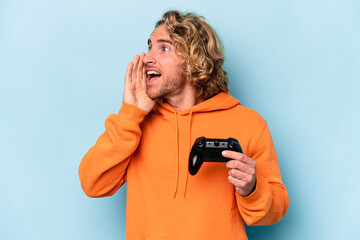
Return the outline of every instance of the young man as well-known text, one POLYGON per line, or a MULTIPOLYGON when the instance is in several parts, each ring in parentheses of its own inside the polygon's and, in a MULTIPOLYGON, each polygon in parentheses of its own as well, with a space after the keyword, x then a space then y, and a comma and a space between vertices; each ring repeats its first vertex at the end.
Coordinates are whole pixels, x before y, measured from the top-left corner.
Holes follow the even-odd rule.
POLYGON ((89 197, 105 197, 113 194, 127 181, 127 239, 197 239, 247 239, 244 226, 244 221, 249 225, 264 225, 276 223, 283 217, 288 207, 288 193, 282 181, 273 142, 266 122, 259 114, 243 106, 228 93, 228 80, 225 72, 222 68, 224 60, 222 45, 213 29, 208 25, 204 18, 191 14, 185 14, 175 11, 168 11, 157 24, 148 41, 149 49, 148 53, 135 56, 134 61, 129 63, 126 73, 123 103, 119 113, 110 115, 105 122, 106 130, 84 157, 78 169, 83 190, 89 197), (224 150, 223 155, 231 159, 228 163, 204 163, 198 173, 194 176, 189 175, 188 167, 190 150, 196 138, 203 136, 210 138, 237 138, 245 154, 224 150))

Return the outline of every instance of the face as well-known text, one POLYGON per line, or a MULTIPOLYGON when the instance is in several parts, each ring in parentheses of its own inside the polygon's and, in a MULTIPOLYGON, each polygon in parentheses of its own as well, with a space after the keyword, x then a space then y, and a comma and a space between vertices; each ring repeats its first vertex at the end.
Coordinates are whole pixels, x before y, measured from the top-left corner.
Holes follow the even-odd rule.
POLYGON ((183 73, 182 58, 175 53, 173 42, 170 38, 163 24, 153 31, 148 42, 149 51, 144 58, 145 69, 147 76, 147 95, 153 100, 161 98, 170 98, 183 93, 184 90, 187 83, 185 75, 183 73))

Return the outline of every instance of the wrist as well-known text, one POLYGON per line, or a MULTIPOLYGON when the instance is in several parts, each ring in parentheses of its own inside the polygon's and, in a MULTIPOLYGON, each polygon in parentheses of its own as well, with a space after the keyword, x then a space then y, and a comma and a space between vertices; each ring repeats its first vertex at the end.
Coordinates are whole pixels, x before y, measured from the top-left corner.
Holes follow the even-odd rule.
POLYGON ((255 181, 253 186, 251 190, 246 196, 249 196, 250 195, 255 191, 257 182, 255 177, 255 181))

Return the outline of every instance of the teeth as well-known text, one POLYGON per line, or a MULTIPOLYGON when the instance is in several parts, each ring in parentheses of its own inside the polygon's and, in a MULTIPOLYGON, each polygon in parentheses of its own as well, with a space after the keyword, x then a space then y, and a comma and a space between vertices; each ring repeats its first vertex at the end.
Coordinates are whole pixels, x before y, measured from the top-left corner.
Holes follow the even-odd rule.
POLYGON ((149 71, 148 70, 147 75, 154 74, 159 75, 161 74, 155 71, 149 71))

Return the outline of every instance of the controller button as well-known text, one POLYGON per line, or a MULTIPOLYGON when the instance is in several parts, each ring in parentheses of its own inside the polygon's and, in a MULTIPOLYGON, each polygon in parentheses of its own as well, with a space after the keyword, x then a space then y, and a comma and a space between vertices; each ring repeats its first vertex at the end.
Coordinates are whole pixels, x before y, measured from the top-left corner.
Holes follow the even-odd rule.
POLYGON ((232 148, 234 148, 238 145, 237 142, 231 141, 229 143, 229 147, 232 148))

